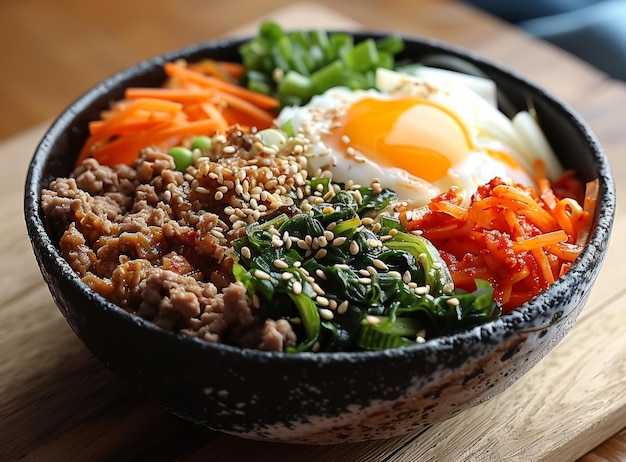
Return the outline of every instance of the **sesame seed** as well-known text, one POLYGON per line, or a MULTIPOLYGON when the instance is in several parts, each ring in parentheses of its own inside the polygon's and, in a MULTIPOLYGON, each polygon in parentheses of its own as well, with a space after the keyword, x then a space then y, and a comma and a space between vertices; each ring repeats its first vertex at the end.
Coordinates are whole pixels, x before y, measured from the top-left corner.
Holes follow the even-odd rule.
POLYGON ((270 280, 270 275, 264 271, 259 269, 256 269, 254 273, 255 277, 256 277, 262 280, 270 280))
POLYGON ((309 282, 311 282, 313 290, 319 295, 317 296, 322 296, 326 295, 325 291, 316 283, 315 283, 313 278, 310 278, 313 280, 309 282))
POLYGON ((228 154, 234 154, 236 151, 236 147, 234 146, 230 146, 224 146, 222 150, 223 153, 228 154))
POLYGON ((284 261, 279 259, 275 259, 273 263, 274 263, 274 266, 281 269, 285 269, 289 267, 289 265, 284 261))
POLYGON ((404 283, 409 284, 411 281, 411 275, 409 271, 408 270, 403 274, 402 279, 404 283))
POLYGON ((289 272, 283 272, 281 275, 282 280, 286 280, 284 281, 290 280, 293 276, 293 274, 289 272))
POLYGON ((369 275, 373 276, 377 274, 378 273, 376 269, 377 268, 375 268, 371 266, 367 266, 367 268, 366 268, 369 275))
POLYGON ((368 226, 372 225, 374 222, 373 218, 369 217, 364 217, 361 221, 363 225, 368 226))
POLYGON ((372 283, 372 279, 368 277, 361 277, 363 278, 358 278, 357 281, 361 284, 368 285, 372 283))
POLYGON ((346 242, 347 238, 345 236, 341 236, 334 239, 332 243, 334 247, 338 247, 342 245, 346 242))
POLYGON ((323 249, 319 249, 314 256, 315 259, 318 260, 324 258, 327 254, 327 250, 322 248, 323 249))
MULTIPOLYGON (((224 195, 221 191, 216 191, 214 195, 214 199, 217 201, 219 201, 223 199, 224 195)), ((196 190, 198 190, 197 188, 196 190)))
POLYGON ((445 283, 443 287, 443 292, 446 293, 450 293, 454 291, 454 283, 450 282, 446 283, 445 283))
POLYGON ((367 315, 365 318, 366 322, 371 325, 375 325, 379 323, 380 322, 380 318, 371 315, 367 315))
POLYGON ((337 303, 334 299, 330 299, 329 302, 329 308, 332 310, 336 310, 337 308, 337 303))
MULTIPOLYGON (((334 318, 334 314, 331 310, 324 308, 320 309, 319 308, 319 313, 322 319, 323 318, 325 320, 331 320, 334 318)), ((320 298, 319 296, 318 299, 320 298)))
POLYGON ((460 303, 459 299, 455 298, 451 298, 447 300, 446 303, 452 306, 458 306, 460 303))
POLYGON ((292 286, 292 291, 293 289, 294 294, 298 295, 302 293, 302 285, 299 281, 295 281, 292 286))
POLYGON ((335 268, 348 271, 351 268, 346 264, 334 264, 335 268))
POLYGON ((306 250, 310 250, 310 246, 303 240, 298 240, 297 245, 300 249, 306 250))
POLYGON ((209 194, 210 192, 208 189, 202 186, 197 186, 195 189, 196 192, 200 194, 209 194))
POLYGON ((245 246, 241 248, 241 254, 244 258, 249 259, 250 259, 252 255, 251 252, 250 248, 249 248, 246 246, 245 246))
POLYGON ((220 239, 224 239, 225 237, 225 235, 223 233, 216 229, 212 229, 211 232, 212 235, 220 239))
POLYGON ((373 265, 377 268, 381 270, 387 271, 389 269, 387 265, 381 260, 380 259, 376 259, 373 261, 373 265))
POLYGON ((424 295, 428 294, 429 290, 428 287, 423 286, 419 286, 415 288, 414 291, 416 294, 417 295, 424 295))
POLYGON ((370 272, 364 269, 360 269, 359 272, 362 276, 369 277, 371 275, 370 272))
POLYGON ((397 271, 389 271, 388 275, 395 279, 402 279, 402 275, 397 271))
POLYGON ((349 305, 349 301, 345 300, 339 304, 337 308, 337 312, 340 314, 344 314, 348 309, 349 305))
POLYGON ((360 248, 357 242, 356 241, 352 241, 350 245, 350 251, 351 255, 356 255, 359 253, 360 249, 360 248))
POLYGON ((343 135, 341 138, 342 142, 346 144, 349 144, 350 143, 350 139, 347 135, 343 135))
POLYGON ((325 274, 322 270, 318 268, 316 271, 316 275, 321 279, 323 280, 327 280, 327 276, 325 274))

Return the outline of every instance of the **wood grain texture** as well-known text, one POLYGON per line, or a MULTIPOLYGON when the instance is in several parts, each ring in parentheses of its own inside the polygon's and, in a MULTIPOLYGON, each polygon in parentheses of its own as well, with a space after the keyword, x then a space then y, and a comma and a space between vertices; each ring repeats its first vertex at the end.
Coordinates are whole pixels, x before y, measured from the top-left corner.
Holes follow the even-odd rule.
MULTIPOLYGON (((37 269, 27 238, 22 217, 22 191, 28 160, 50 119, 91 84, 136 61, 172 48, 226 34, 251 32, 259 18, 274 18, 290 26, 319 26, 391 30, 436 38, 468 48, 528 75, 577 109, 590 124, 610 156, 619 189, 626 183, 626 162, 621 154, 626 142, 626 91, 622 84, 610 80, 575 60, 457 2, 428 0, 417 2, 399 0, 304 4, 275 0, 256 2, 239 0, 217 3, 197 0, 125 2, 110 0, 106 9, 95 9, 92 3, 75 0, 8 0, 0 3, 0 42, 14 44, 8 52, 11 72, 0 72, 0 96, 7 103, 0 106, 0 158, 4 160, 0 175, 0 237, 1 276, 0 281, 0 461, 141 460, 229 461, 322 460, 347 461, 366 460, 394 462, 414 460, 564 460, 602 461, 626 459, 626 402, 626 345, 623 341, 626 259, 626 247, 614 238, 603 271, 575 328, 542 362, 502 395, 417 435, 376 442, 325 447, 297 446, 247 441, 194 426, 169 414, 131 391, 88 352, 58 312, 37 269), (125 11, 131 22, 120 22, 118 11, 125 11)), ((626 232, 626 212, 620 202, 613 236, 626 232)))

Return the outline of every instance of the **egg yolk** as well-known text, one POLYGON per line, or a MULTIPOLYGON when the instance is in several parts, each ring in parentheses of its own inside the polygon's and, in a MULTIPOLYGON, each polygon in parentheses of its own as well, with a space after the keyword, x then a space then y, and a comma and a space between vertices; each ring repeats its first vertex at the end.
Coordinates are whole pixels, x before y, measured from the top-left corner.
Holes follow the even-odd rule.
POLYGON ((468 156, 472 148, 471 137, 468 130, 455 114, 433 102, 417 97, 408 97, 400 99, 385 99, 365 98, 353 103, 339 122, 340 129, 338 135, 348 142, 347 145, 380 166, 401 168, 413 175, 428 181, 434 182, 446 176, 450 167, 460 163, 468 156))

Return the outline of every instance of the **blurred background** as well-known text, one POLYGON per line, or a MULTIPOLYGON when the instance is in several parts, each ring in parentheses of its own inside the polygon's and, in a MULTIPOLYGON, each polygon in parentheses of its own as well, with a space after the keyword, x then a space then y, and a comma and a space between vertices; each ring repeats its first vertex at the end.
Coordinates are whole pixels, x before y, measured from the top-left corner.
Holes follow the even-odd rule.
MULTIPOLYGON (((202 0, 122 0, 94 1, 72 0, 0 0, 0 41, 4 63, 0 78, 0 139, 6 138, 30 127, 50 120, 84 91, 107 76, 140 60, 171 49, 221 36, 280 8, 288 8, 295 3, 287 0, 230 0, 221 2, 202 0)), ((494 20, 518 26, 584 58, 618 78, 626 78, 623 42, 626 30, 620 17, 626 16, 625 2, 616 0, 526 0, 519 2, 496 0, 466 0, 468 4, 494 14, 494 20)), ((376 28, 455 41, 457 29, 463 28, 463 42, 458 45, 471 48, 472 7, 468 6, 468 14, 462 18, 445 15, 445 8, 439 8, 440 14, 428 18, 431 27, 417 31, 412 26, 412 18, 430 11, 426 7, 435 3, 444 5, 456 0, 318 0, 318 4, 328 7, 358 24, 361 18, 369 17, 372 9, 388 10, 390 15, 378 16, 379 23, 376 28)), ((315 27, 315 18, 303 18, 303 27, 315 27)))
POLYGON ((466 0, 466 1, 519 27, 529 33, 553 44, 581 58, 615 78, 626 81, 626 0, 526 0, 517 2, 501 0, 466 0))

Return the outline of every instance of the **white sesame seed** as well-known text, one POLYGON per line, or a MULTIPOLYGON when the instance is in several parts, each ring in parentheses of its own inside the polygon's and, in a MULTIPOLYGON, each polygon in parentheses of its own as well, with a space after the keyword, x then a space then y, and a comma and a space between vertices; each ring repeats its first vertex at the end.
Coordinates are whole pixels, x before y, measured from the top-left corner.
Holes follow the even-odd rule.
POLYGON ((380 259, 376 259, 373 261, 373 265, 377 268, 381 270, 387 271, 389 269, 387 265, 381 260, 380 259))
POLYGON ((452 306, 458 306, 460 303, 459 299, 455 298, 449 298, 446 303, 452 306))
POLYGON ((402 279, 402 275, 397 271, 389 271, 388 275, 395 279, 402 279))
POLYGON ((318 250, 314 256, 315 259, 318 260, 324 258, 327 254, 327 250, 323 248, 322 248, 318 250))
MULTIPOLYGON (((334 314, 330 309, 322 308, 319 310, 320 317, 324 319, 325 320, 331 320, 334 318, 334 314)), ((317 300, 319 300, 320 297, 319 296, 317 300)))
POLYGON ((324 270, 322 270, 318 268, 316 271, 316 276, 323 280, 327 280, 327 277, 323 271, 324 270))
POLYGON ((298 295, 302 293, 302 285, 299 281, 295 281, 292 286, 292 289, 295 294, 298 295))
POLYGON ((300 249, 306 250, 310 250, 310 246, 303 240, 298 240, 297 245, 300 249))
POLYGON ((256 269, 254 273, 255 277, 256 277, 263 280, 268 280, 270 279, 270 275, 264 271, 259 269, 256 269))
POLYGON ((241 248, 241 253, 244 258, 249 259, 250 259, 252 255, 251 252, 250 248, 249 248, 246 246, 245 246, 241 248))
POLYGON ((334 247, 338 247, 342 245, 346 242, 347 238, 344 236, 339 236, 341 237, 334 238, 332 244, 334 247))
POLYGON ((348 309, 349 305, 349 301, 345 300, 339 304, 337 308, 337 312, 340 314, 344 314, 348 309))
POLYGON ((289 267, 289 265, 284 261, 279 259, 275 259, 273 263, 275 267, 282 269, 285 269, 289 267))
POLYGON ((211 232, 212 235, 220 239, 224 239, 225 237, 225 235, 223 233, 216 229, 212 229, 211 232))
POLYGON ((361 284, 368 285, 372 283, 372 279, 368 277, 361 277, 363 278, 358 278, 357 281, 361 284))
POLYGON ((290 280, 293 276, 293 274, 289 272, 283 272, 281 275, 282 280, 286 280, 284 281, 290 280))
POLYGON ((380 322, 380 318, 371 315, 367 315, 365 318, 366 322, 371 325, 375 325, 379 323, 380 322))
POLYGON ((408 270, 403 274, 402 279, 404 283, 409 284, 411 281, 411 275, 409 271, 408 270))
POLYGON ((360 248, 357 242, 356 241, 352 241, 350 245, 350 251, 351 255, 356 255, 359 253, 360 249, 360 248))

